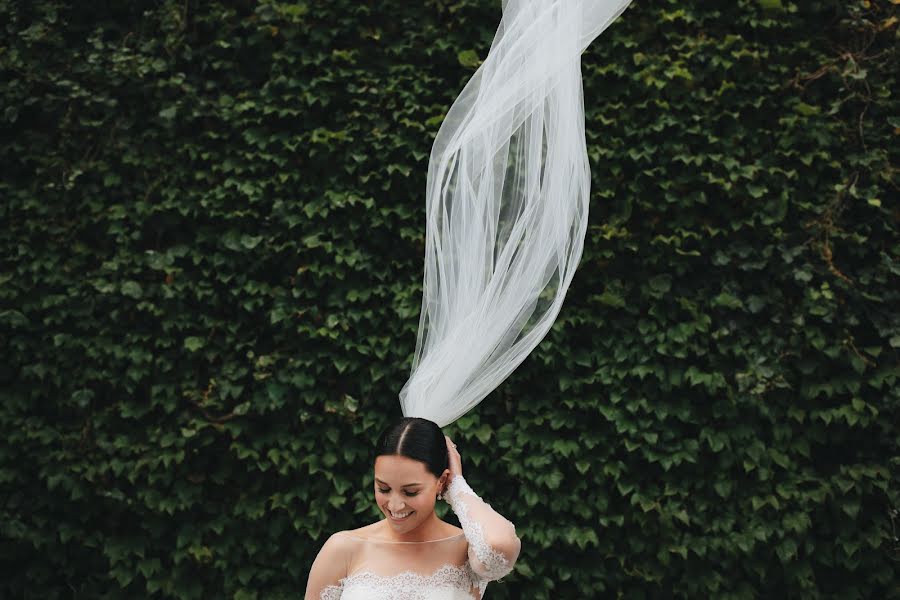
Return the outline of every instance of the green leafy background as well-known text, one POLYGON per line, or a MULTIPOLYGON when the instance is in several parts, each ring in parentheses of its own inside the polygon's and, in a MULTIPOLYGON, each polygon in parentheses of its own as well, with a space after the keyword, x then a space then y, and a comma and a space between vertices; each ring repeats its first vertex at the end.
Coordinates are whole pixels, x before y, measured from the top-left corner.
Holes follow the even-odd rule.
MULTIPOLYGON (((310 563, 329 534, 380 519, 372 494, 372 445, 383 426, 401 416, 397 395, 409 372, 421 298, 425 178, 430 147, 445 112, 486 55, 500 17, 499 0, 168 1, 82 2, 0 0, 2 92, 0 360, 0 555, 3 598, 296 598, 302 596, 310 563)), ((581 56, 592 186, 591 220, 583 258, 557 324, 525 363, 484 402, 444 431, 459 443, 467 478, 479 494, 516 524, 524 547, 514 572, 488 589, 489 598, 898 598, 900 363, 898 199, 897 3, 893 1, 637 1, 581 56)))

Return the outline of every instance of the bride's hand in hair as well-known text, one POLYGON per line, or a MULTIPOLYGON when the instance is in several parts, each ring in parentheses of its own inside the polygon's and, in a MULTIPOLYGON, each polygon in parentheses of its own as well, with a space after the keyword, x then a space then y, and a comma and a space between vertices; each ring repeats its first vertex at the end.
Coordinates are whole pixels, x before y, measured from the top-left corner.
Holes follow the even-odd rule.
POLYGON ((446 490, 455 475, 459 475, 462 476, 461 456, 457 449, 455 444, 449 437, 445 435, 447 445, 449 460, 449 465, 448 467, 451 473, 446 482, 444 489, 446 490))

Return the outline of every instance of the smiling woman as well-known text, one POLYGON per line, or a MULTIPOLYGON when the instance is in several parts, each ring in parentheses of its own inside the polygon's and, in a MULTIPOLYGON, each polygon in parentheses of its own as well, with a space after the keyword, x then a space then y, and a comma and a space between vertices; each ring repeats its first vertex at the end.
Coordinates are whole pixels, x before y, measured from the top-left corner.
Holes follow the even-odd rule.
POLYGON ((450 533, 447 524, 439 520, 434 510, 435 502, 446 485, 450 475, 447 437, 442 434, 438 426, 424 419, 405 419, 391 427, 387 428, 378 439, 374 452, 375 498, 377 504, 387 519, 387 523, 395 526, 381 533, 391 541, 422 541, 442 537, 450 533), (397 519, 398 515, 407 518, 397 519))
POLYGON ((511 522, 495 511, 476 494, 463 478, 461 457, 455 445, 434 422, 423 418, 405 417, 386 429, 379 438, 374 453, 374 497, 385 519, 355 530, 334 533, 324 544, 312 566, 305 596, 306 600, 375 600, 380 599, 465 600, 480 599, 489 581, 499 579, 511 571, 521 549, 521 543, 511 522), (462 529, 441 520, 435 512, 435 502, 444 496, 459 519, 462 529))

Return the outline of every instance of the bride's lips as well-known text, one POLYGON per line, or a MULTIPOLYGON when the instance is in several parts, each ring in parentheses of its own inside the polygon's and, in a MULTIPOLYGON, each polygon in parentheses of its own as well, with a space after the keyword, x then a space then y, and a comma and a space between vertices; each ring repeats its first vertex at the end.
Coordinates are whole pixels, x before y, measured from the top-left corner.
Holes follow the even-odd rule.
POLYGON ((406 517, 400 519, 396 518, 389 512, 388 511, 388 515, 391 520, 395 522, 402 522, 408 519, 413 515, 415 511, 411 511, 406 517))

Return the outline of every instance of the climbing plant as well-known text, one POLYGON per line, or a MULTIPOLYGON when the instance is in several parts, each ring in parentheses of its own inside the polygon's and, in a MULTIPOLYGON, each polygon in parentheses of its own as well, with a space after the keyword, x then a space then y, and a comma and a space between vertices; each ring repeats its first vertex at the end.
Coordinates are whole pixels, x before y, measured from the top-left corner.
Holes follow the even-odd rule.
MULTIPOLYGON (((371 448, 381 429, 400 415, 398 396, 412 361, 422 288, 425 180, 430 146, 449 106, 486 55, 501 14, 497 0, 379 0, 89 3, 0 0, 1 137, 0 406, 0 552, 3 598, 298 598, 311 563, 328 534, 375 521, 371 448)), ((459 446, 467 478, 479 494, 515 524, 524 546, 513 573, 487 589, 489 598, 898 598, 900 259, 898 194, 897 1, 634 2, 582 55, 587 140, 592 172, 591 220, 582 260, 557 323, 532 355, 481 405, 444 430, 459 446)), ((457 522, 442 502, 440 516, 457 522)))

